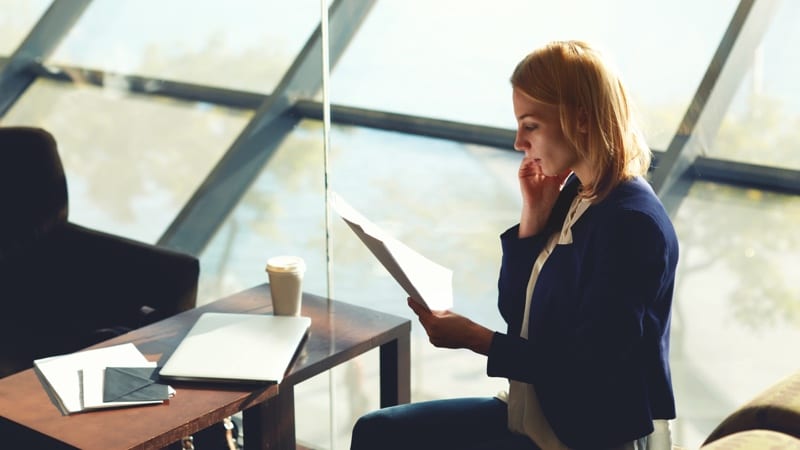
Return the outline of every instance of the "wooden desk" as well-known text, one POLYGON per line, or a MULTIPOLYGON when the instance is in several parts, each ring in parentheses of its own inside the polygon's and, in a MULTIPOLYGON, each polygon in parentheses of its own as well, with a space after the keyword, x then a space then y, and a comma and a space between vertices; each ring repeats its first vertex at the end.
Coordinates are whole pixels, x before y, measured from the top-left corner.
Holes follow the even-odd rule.
MULTIPOLYGON (((111 449, 149 449, 160 448, 216 423, 237 412, 243 411, 246 449, 292 449, 296 448, 294 424, 294 385, 334 367, 374 348, 380 347, 380 404, 386 406, 410 402, 410 320, 336 301, 329 306, 325 298, 304 294, 302 314, 313 319, 309 336, 281 384, 250 385, 172 382, 178 394, 165 404, 96 411, 63 416, 53 405, 32 368, 0 380, 0 414, 2 425, 20 435, 46 442, 48 448, 111 449)), ((202 312, 239 312, 268 313, 272 310, 269 286, 265 284, 175 316, 97 345, 101 347, 132 341, 149 359, 163 364, 202 312)), ((10 433, 2 433, 0 447, 7 448, 10 433)))

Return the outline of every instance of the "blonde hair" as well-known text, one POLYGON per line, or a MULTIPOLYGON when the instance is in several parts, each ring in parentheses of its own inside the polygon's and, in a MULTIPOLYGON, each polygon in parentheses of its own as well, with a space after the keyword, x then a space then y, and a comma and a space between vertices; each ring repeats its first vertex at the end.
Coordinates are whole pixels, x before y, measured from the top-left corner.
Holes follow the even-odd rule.
POLYGON ((516 67, 511 77, 511 85, 536 101, 558 107, 562 131, 566 139, 575 149, 579 157, 586 161, 595 170, 593 180, 582 180, 581 196, 601 200, 622 181, 646 174, 650 165, 651 153, 637 124, 625 88, 617 75, 604 61, 601 54, 588 44, 580 41, 555 41, 528 54, 516 67))

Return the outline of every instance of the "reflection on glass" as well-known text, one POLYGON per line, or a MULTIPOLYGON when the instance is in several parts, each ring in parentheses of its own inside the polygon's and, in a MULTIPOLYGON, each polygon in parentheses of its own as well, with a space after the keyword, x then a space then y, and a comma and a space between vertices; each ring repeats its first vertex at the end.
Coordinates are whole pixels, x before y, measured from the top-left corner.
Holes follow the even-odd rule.
POLYGON ((47 63, 73 65, 119 73, 131 74, 266 93, 272 91, 319 22, 319 0, 231 0, 224 3, 187 0, 95 0, 47 63))
POLYGON ((708 151, 709 156, 751 163, 795 169, 800 169, 800 92, 797 88, 797 81, 800 77, 800 62, 795 51, 800 45, 800 29, 797 25, 800 20, 800 1, 781 1, 754 58, 754 65, 744 78, 734 99, 724 118, 717 136, 710 144, 708 151))
POLYGON ((70 199, 70 221, 151 243, 155 243, 247 122, 252 113, 207 105, 133 94, 122 91, 39 80, 33 84, 3 119, 3 125, 28 125, 41 127, 54 134, 66 172, 70 199))
POLYGON ((39 18, 45 11, 50 4, 52 0, 0 0, 0 9, 3 13, 0 16, 0 55, 11 55, 21 43, 28 34, 39 18))
POLYGON ((800 339, 800 290, 796 282, 797 269, 800 265, 800 235, 796 232, 800 219, 800 197, 697 181, 683 202, 674 220, 681 245, 681 257, 678 270, 672 329, 672 367, 679 419, 673 429, 676 442, 687 448, 697 448, 708 433, 732 411, 778 380, 797 370, 797 361, 785 356, 796 354, 796 344, 800 339))
POLYGON ((340 104, 508 128, 514 127, 508 78, 516 63, 533 48, 553 39, 581 39, 590 41, 607 50, 616 62, 645 119, 645 129, 650 145, 658 150, 666 148, 694 93, 737 5, 738 0, 650 2, 635 0, 553 2, 549 1, 512 0, 481 2, 408 0, 403 1, 377 2, 338 65, 333 70, 331 102, 340 104), (676 33, 676 24, 685 23, 690 16, 693 25, 676 33))

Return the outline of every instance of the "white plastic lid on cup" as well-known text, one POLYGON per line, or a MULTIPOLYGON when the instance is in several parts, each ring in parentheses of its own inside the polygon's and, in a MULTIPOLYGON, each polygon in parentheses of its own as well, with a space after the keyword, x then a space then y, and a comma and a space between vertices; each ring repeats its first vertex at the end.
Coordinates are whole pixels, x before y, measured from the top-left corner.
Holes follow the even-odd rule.
POLYGON ((278 272, 295 273, 304 273, 306 269, 305 261, 299 256, 282 255, 269 258, 267 262, 266 271, 280 273, 278 272))

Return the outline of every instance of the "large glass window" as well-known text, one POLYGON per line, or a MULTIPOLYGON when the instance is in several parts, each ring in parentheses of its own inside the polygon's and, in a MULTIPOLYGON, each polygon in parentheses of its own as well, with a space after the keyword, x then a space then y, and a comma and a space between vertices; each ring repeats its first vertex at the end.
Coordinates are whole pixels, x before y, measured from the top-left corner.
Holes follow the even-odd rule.
POLYGON ((696 182, 683 202, 674 220, 681 245, 681 252, 673 313, 671 354, 674 385, 679 417, 672 429, 675 442, 686 448, 697 448, 716 425, 737 408, 774 383, 797 370, 796 344, 800 339, 800 290, 795 280, 800 261, 800 235, 796 232, 800 219, 800 197, 745 189, 707 182, 696 182))
POLYGON ((508 79, 517 62, 532 49, 554 39, 582 39, 597 44, 613 58, 644 116, 646 132, 651 146, 657 149, 666 149, 714 53, 738 2, 734 0, 703 2, 684 0, 667 2, 634 0, 553 2, 522 0, 480 2, 411 0, 377 2, 364 25, 333 72, 331 102, 374 109, 509 128, 514 128, 508 79))
MULTIPOLYGON (((277 86, 319 22, 320 0, 199 2, 190 0, 94 0, 47 62, 107 71, 103 87, 38 78, 2 118, 2 125, 40 125, 55 134, 67 174, 72 222, 155 243, 253 116, 253 112, 129 92, 123 73, 269 94, 277 86)), ((667 148, 739 1, 719 0, 713 2, 634 0, 548 2, 525 0, 482 2, 405 0, 376 2, 333 72, 330 91, 335 104, 514 129, 508 78, 515 64, 530 50, 552 39, 583 39, 597 44, 614 59, 644 117, 649 143, 658 150, 667 148)), ((672 368, 679 416, 673 427, 675 444, 694 449, 725 416, 771 383, 794 371, 792 343, 800 338, 800 292, 791 277, 800 263, 800 239, 794 229, 800 220, 799 197, 697 181, 674 218, 682 248, 673 317, 672 368)), ((519 220, 518 153, 365 128, 334 125, 330 139, 331 187, 364 215, 419 252, 454 271, 455 310, 492 329, 505 328, 496 309, 496 286, 500 257, 499 234, 519 220)), ((322 124, 302 119, 280 145, 201 254, 199 305, 267 281, 264 267, 267 257, 292 252, 308 262, 304 288, 312 294, 327 295, 326 260, 333 261, 332 297, 412 319, 404 292, 335 213, 332 226, 333 254, 326 255, 322 124)), ((708 143, 707 156, 800 169, 800 95, 794 87, 800 68, 792 52, 800 45, 800 3, 782 2, 714 141, 708 143)), ((378 407, 377 352, 372 352, 296 387, 297 433, 300 443, 313 448, 347 448, 353 423, 359 415, 378 407)), ((412 400, 493 394, 506 387, 506 380, 485 377, 485 359, 470 352, 434 349, 414 319, 412 333, 412 400)), ((0 55, 11 54, 49 4, 50 0, 0 0, 0 55)))
POLYGON ((800 45, 800 1, 781 1, 770 25, 754 55, 754 64, 742 81, 735 98, 726 113, 716 138, 710 143, 707 152, 709 156, 745 162, 800 170, 800 92, 797 88, 797 81, 800 77, 800 64, 796 50, 800 45))
POLYGON ((233 0, 222 3, 190 0, 95 0, 51 57, 48 63, 75 65, 112 72, 138 75, 267 93, 273 90, 319 22, 319 0, 268 1, 256 0, 233 0))
POLYGON ((3 118, 3 126, 24 125, 41 127, 53 134, 59 146, 59 152, 66 172, 70 202, 70 220, 82 225, 152 243, 156 242, 249 119, 251 112, 129 93, 116 87, 100 88, 89 85, 77 85, 40 79, 33 84, 3 118))
POLYGON ((4 11, 0 16, 0 56, 12 54, 27 35, 32 27, 50 4, 52 0, 0 0, 0 11, 4 11))

